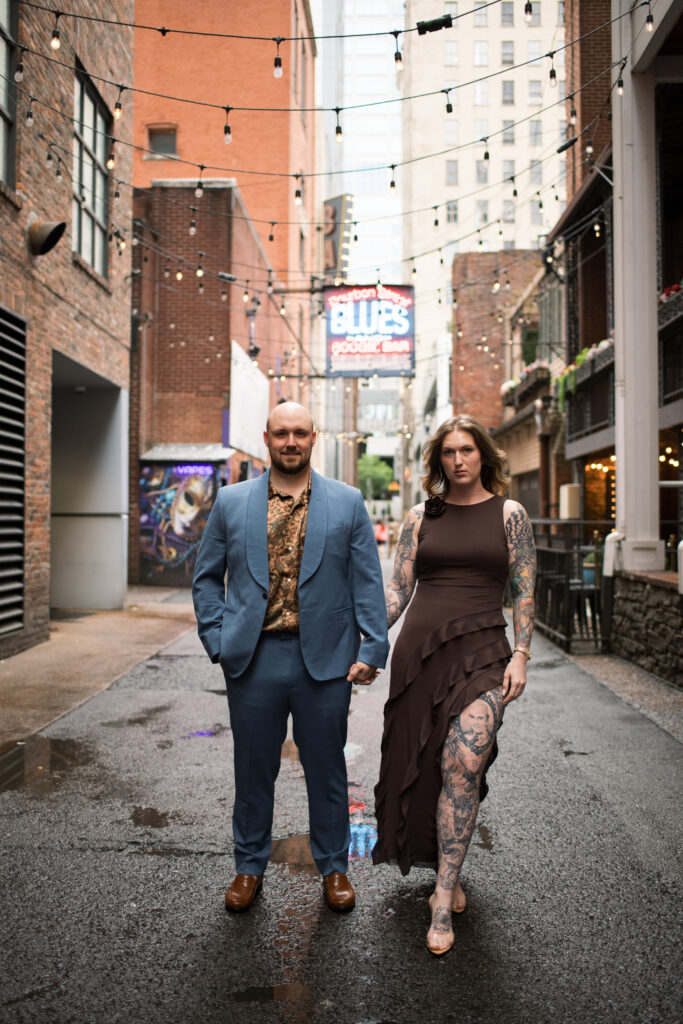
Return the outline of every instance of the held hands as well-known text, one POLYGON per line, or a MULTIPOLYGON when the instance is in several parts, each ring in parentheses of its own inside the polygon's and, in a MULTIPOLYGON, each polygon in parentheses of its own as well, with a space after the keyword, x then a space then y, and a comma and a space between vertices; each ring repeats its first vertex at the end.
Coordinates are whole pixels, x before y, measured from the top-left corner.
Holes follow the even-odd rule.
POLYGON ((526 669, 527 659, 524 653, 519 651, 514 653, 504 673, 503 686, 503 704, 506 705, 518 698, 522 694, 526 684, 526 669))
POLYGON ((359 661, 353 664, 350 669, 347 677, 347 681, 360 685, 368 685, 372 683, 379 673, 377 668, 359 661))

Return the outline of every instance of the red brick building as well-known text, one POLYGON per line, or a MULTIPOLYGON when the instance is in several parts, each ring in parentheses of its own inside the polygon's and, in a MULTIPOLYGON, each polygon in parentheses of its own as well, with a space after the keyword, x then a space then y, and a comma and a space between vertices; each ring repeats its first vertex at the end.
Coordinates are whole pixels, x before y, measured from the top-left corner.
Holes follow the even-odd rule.
POLYGON ((115 178, 131 179, 131 151, 111 140, 131 132, 130 112, 119 124, 113 115, 118 89, 104 81, 128 81, 132 75, 132 30, 83 20, 77 15, 126 20, 133 19, 133 2, 75 0, 58 24, 59 50, 50 46, 56 19, 52 14, 10 0, 1 8, 0 43, 9 78, 0 106, 0 515, 0 657, 7 656, 48 638, 50 608, 119 607, 123 603, 127 564, 127 449, 130 276, 130 205, 126 193, 115 203, 115 178))

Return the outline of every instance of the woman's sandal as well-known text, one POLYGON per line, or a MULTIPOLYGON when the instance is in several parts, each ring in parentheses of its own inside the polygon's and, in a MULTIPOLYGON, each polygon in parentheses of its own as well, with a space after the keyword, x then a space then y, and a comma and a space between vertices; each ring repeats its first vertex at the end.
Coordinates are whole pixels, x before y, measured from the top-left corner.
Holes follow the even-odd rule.
MULTIPOLYGON (((434 946, 430 944, 428 938, 426 942, 426 947, 431 954, 435 956, 440 956, 444 955, 450 951, 454 944, 454 934, 451 930, 451 940, 449 944, 441 946, 434 946)), ((433 893, 429 900, 430 912, 432 909, 432 904, 435 894, 433 893)))

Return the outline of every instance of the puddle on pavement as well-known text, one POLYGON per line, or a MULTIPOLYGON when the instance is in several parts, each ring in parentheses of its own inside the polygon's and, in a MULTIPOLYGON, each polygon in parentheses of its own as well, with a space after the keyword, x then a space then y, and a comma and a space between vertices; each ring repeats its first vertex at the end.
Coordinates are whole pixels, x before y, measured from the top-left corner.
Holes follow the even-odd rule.
POLYGON ((87 743, 71 739, 51 738, 40 735, 35 735, 13 745, 0 754, 0 791, 26 786, 36 790, 49 789, 63 781, 66 774, 72 769, 91 764, 94 760, 93 748, 87 743))
POLYGON ((493 837, 489 828, 483 824, 477 824, 477 830, 481 838, 481 841, 475 844, 490 852, 493 852, 493 837))
POLYGON ((276 864, 286 864, 292 872, 318 875, 318 870, 312 855, 308 833, 272 840, 271 850, 269 861, 276 864))
POLYGON ((259 987, 252 987, 231 993, 230 997, 233 1001, 242 1002, 254 1002, 263 1003, 280 1001, 284 1000, 298 1002, 309 997, 309 988, 301 983, 285 983, 280 985, 259 987))
POLYGON ((148 724, 155 718, 163 714, 171 709, 171 703, 146 709, 138 715, 131 717, 102 723, 103 726, 113 728, 122 728, 139 725, 144 726, 148 724))
POLYGON ((131 819, 136 826, 154 828, 164 828, 169 826, 174 815, 167 812, 160 812, 154 808, 135 806, 131 814, 131 819))
POLYGON ((210 737, 217 736, 227 731, 230 731, 230 727, 221 723, 217 723, 209 728, 201 730, 194 730, 180 736, 180 740, 185 740, 200 737, 210 737))

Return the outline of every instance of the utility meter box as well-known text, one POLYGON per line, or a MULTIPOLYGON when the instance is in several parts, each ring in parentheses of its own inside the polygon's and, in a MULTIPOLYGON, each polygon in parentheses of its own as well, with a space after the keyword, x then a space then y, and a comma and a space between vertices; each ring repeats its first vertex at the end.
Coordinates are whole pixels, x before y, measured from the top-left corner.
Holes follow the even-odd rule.
POLYGON ((560 486, 559 491, 559 518, 564 520, 569 519, 578 519, 580 510, 580 485, 577 483, 568 483, 560 486))

